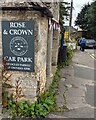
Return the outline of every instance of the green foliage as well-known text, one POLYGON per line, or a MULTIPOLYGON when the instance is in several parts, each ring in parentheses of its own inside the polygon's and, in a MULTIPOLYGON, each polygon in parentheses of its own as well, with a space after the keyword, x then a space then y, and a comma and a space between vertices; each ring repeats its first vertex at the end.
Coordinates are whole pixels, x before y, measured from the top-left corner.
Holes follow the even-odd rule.
POLYGON ((69 66, 72 61, 73 54, 73 50, 71 46, 67 48, 67 58, 64 63, 64 66, 69 66))
POLYGON ((87 14, 88 18, 88 21, 89 29, 91 33, 91 36, 96 40, 95 34, 96 32, 96 1, 94 1, 90 6, 90 8, 88 10, 88 16, 87 14))
POLYGON ((14 95, 10 95, 9 97, 8 92, 5 92, 3 96, 5 97, 3 98, 7 98, 7 105, 5 109, 4 107, 2 112, 4 112, 2 113, 7 112, 7 109, 10 113, 10 118, 11 116, 14 120, 15 117, 23 117, 27 118, 25 117, 30 117, 34 119, 35 118, 40 118, 44 117, 43 118, 50 112, 55 110, 55 109, 57 110, 56 100, 56 96, 58 92, 57 90, 58 86, 58 80, 60 79, 59 70, 58 68, 57 70, 53 78, 53 79, 52 83, 47 91, 46 91, 40 96, 39 97, 35 103, 32 103, 32 104, 27 101, 21 101, 18 99, 22 96, 21 92, 21 88, 20 86, 21 82, 18 80, 17 79, 15 86, 16 90, 16 94, 14 99, 13 96, 14 95))
POLYGON ((80 13, 79 13, 75 22, 75 25, 77 25, 83 30, 87 30, 88 28, 88 15, 87 17, 89 7, 90 7, 89 3, 88 5, 86 5, 82 8, 80 13))
POLYGON ((77 17, 76 22, 75 20, 75 25, 79 26, 84 32, 84 35, 83 36, 87 38, 91 38, 96 39, 95 37, 96 29, 96 1, 92 2, 90 5, 88 4, 84 6, 83 7, 77 17))
POLYGON ((60 20, 60 25, 63 26, 64 22, 64 16, 66 16, 66 20, 68 20, 69 12, 70 6, 69 8, 69 3, 67 2, 60 2, 59 5, 60 10, 59 8, 60 20))
MULTIPOLYGON (((57 91, 55 89, 57 88, 58 84, 57 85, 58 81, 59 77, 60 77, 59 72, 59 70, 57 70, 55 75, 53 79, 53 81, 48 90, 43 93, 37 100, 34 104, 33 102, 32 104, 27 101, 21 101, 17 100, 19 101, 13 99, 13 95, 9 96, 8 95, 7 93, 6 96, 8 99, 7 104, 7 108, 10 112, 10 114, 13 118, 17 116, 21 117, 25 117, 38 118, 45 117, 49 112, 54 110, 56 107, 56 97, 57 91), (17 109, 18 107, 18 111, 17 109)), ((3 112, 7 110, 5 109, 3 109, 3 112)))

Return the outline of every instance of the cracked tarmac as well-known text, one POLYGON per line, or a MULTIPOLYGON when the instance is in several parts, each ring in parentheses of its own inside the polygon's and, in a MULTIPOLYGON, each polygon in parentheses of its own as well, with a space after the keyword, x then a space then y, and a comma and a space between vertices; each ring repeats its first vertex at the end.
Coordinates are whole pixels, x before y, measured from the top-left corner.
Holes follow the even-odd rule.
POLYGON ((49 118, 83 118, 94 118, 94 108, 95 110, 94 103, 94 82, 95 84, 94 77, 94 72, 95 74, 94 65, 94 61, 86 52, 82 53, 79 51, 78 50, 75 54, 73 59, 73 63, 68 67, 61 69, 60 74, 61 78, 59 82, 59 86, 58 91, 59 89, 59 95, 57 97, 57 103, 58 107, 63 107, 64 105, 64 100, 63 95, 65 88, 66 85, 68 90, 65 93, 67 101, 67 106, 65 107, 69 108, 63 112, 64 111, 58 112, 53 112, 48 115, 49 118), (77 64, 79 65, 76 65, 77 64))

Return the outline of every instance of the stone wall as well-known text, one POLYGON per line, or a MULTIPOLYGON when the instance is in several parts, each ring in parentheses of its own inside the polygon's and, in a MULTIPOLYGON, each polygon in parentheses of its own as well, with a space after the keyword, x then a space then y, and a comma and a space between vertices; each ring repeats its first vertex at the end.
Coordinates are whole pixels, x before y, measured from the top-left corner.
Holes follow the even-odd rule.
POLYGON ((53 66, 57 66, 58 55, 59 41, 59 31, 58 30, 54 30, 53 35, 53 40, 52 53, 52 64, 53 66))
POLYGON ((54 3, 52 9, 53 7, 53 16, 59 23, 59 1, 58 3, 54 3))
MULTIPOLYGON (((58 28, 58 30, 54 29, 53 32, 53 38, 52 51, 52 66, 57 66, 58 55, 59 43, 59 32, 60 32, 58 28)), ((55 20, 54 22, 57 22, 59 25, 59 2, 57 3, 55 3, 52 5, 53 17, 55 20)))
MULTIPOLYGON (((43 14, 43 17, 40 12, 32 11, 2 11, 2 16, 0 16, 0 21, 5 20, 11 21, 12 20, 27 20, 25 21, 33 20, 35 21, 34 34, 34 40, 35 48, 34 52, 35 54, 34 59, 35 63, 35 72, 29 73, 31 72, 23 72, 9 71, 8 75, 9 74, 12 74, 9 84, 14 87, 6 90, 10 91, 10 93, 14 93, 15 96, 15 88, 16 80, 17 80, 21 81, 22 95, 23 97, 20 99, 28 100, 32 102, 34 102, 36 100, 36 96, 37 96, 45 90, 46 76, 46 59, 47 43, 47 38, 48 22, 47 18, 43 14)), ((2 40, 0 36, 0 41, 1 43, 1 39, 2 40)))
POLYGON ((59 3, 51 3, 50 6, 51 8, 50 9, 53 15, 53 18, 50 20, 49 18, 49 27, 50 25, 48 33, 47 48, 47 78, 46 89, 49 87, 52 82, 52 79, 56 71, 57 67, 58 52, 59 46, 59 30, 53 27, 54 25, 55 23, 55 25, 58 24, 59 26, 59 3))
MULTIPOLYGON (((49 33, 48 32, 48 19, 44 14, 43 16, 40 12, 34 11, 26 11, 22 10, 24 11, 5 11, 1 12, 0 17, 0 21, 5 20, 11 21, 12 20, 27 20, 25 21, 33 20, 35 21, 34 34, 34 40, 35 48, 34 52, 35 56, 34 55, 35 67, 35 72, 32 73, 28 72, 17 72, 9 71, 9 75, 12 74, 9 84, 13 86, 13 88, 11 89, 6 89, 15 95, 15 91, 14 87, 16 83, 16 79, 17 80, 21 81, 22 95, 24 96, 20 99, 30 100, 28 101, 34 102, 37 98, 37 96, 44 92, 45 88, 45 84, 48 83, 50 85, 52 81, 52 77, 51 64, 56 66, 57 64, 58 53, 59 43, 59 32, 60 31, 51 29, 49 33), (47 79, 47 83, 46 81, 46 74, 48 78, 47 79), (47 62, 47 69, 46 66, 46 60, 47 62), (50 60, 49 58, 50 55, 50 60), (47 70, 47 75, 46 73, 47 70), (47 61, 46 59, 47 57, 47 61)), ((50 10, 53 14, 53 16, 57 23, 59 20, 59 3, 58 3, 53 4, 52 2, 50 10)), ((21 1, 23 2, 8 2, 1 5, 2 6, 11 6, 9 7, 16 6, 33 6, 25 2, 21 1)), ((0 46, 2 46, 2 40, 0 36, 0 46)), ((44 4, 38 3, 43 7, 45 7, 44 4)), ((2 52, 1 50, 1 54, 2 56, 2 52)))

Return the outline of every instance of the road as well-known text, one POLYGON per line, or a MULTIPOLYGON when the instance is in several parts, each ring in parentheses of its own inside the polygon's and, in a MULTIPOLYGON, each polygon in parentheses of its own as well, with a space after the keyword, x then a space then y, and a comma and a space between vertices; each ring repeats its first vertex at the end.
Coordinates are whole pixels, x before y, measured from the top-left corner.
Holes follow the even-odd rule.
MULTIPOLYGON (((89 117, 94 117, 94 106, 96 102, 94 98, 95 94, 94 90, 95 80, 95 75, 96 71, 95 67, 96 68, 95 64, 96 60, 96 55, 95 50, 91 49, 86 49, 85 52, 83 52, 79 51, 78 54, 77 53, 73 60, 74 64, 73 67, 74 65, 74 77, 76 80, 80 80, 81 82, 82 83, 84 83, 81 86, 81 88, 85 89, 85 94, 82 95, 84 95, 83 100, 84 98, 84 103, 86 104, 83 104, 87 107, 85 107, 82 105, 83 108, 82 109, 79 107, 78 106, 77 115, 78 117, 82 116, 82 118, 87 118, 85 117, 91 118, 89 117), (82 112, 79 111, 82 110, 82 112), (83 79, 83 82, 82 81, 83 79)), ((74 114, 73 115, 75 118, 74 114)))
POLYGON ((95 76, 96 70, 96 66, 95 65, 96 59, 96 55, 95 50, 91 49, 86 49, 84 54, 82 55, 86 57, 85 58, 87 57, 86 54, 86 53, 91 57, 88 59, 86 59, 86 64, 85 61, 83 66, 83 62, 81 59, 82 64, 75 65, 77 64, 74 65, 75 77, 82 78, 82 79, 86 79, 87 82, 87 80, 90 81, 90 84, 86 84, 86 88, 85 99, 88 104, 93 107, 94 107, 94 105, 96 101, 94 101, 95 99, 94 98, 95 94, 94 91, 94 87, 96 80, 95 82, 96 78, 95 76))
POLYGON ((95 102, 96 102, 94 98, 95 94, 94 92, 95 78, 96 69, 94 68, 96 68, 95 63, 96 59, 95 61, 96 56, 95 51, 92 49, 86 49, 85 52, 78 51, 75 55, 75 57, 73 59, 74 75, 74 82, 72 83, 76 88, 77 86, 77 89, 73 88, 69 90, 75 89, 73 90, 74 92, 75 93, 69 92, 70 96, 68 94, 69 99, 71 98, 71 103, 70 100, 68 101, 69 106, 71 106, 71 110, 73 111, 65 112, 64 114, 65 116, 69 118, 69 117, 76 118, 94 118, 94 106, 95 102), (74 90, 78 90, 76 91, 74 90), (73 102, 74 101, 76 102, 73 102), (73 109, 75 110, 72 110, 73 109))
MULTIPOLYGON (((87 90, 85 98, 88 104, 89 104, 94 107, 95 106, 96 108, 96 97, 95 99, 96 95, 96 91, 95 93, 96 87, 96 74, 95 76, 96 72, 96 50, 90 49, 86 49, 86 51, 90 57, 94 60, 94 70, 93 68, 94 72, 93 70, 94 77, 93 82, 94 80, 94 87, 92 86, 86 86, 87 88, 87 90), (91 98, 94 97, 94 99, 91 98)), ((90 73, 92 71, 91 69, 90 73)), ((92 81, 92 78, 91 79, 92 81)))
POLYGON ((64 92, 64 86, 65 84, 68 88, 68 92, 67 90, 66 95, 67 105, 68 111, 60 112, 54 112, 48 117, 53 118, 86 118, 90 118, 90 120, 95 117, 94 111, 95 107, 96 100, 95 97, 94 86, 96 85, 95 76, 96 69, 95 62, 95 56, 93 56, 93 55, 95 51, 92 49, 86 49, 85 52, 82 52, 78 50, 77 51, 74 56, 73 59, 73 64, 70 66, 61 70, 61 80, 59 82, 59 88, 60 90, 59 95, 57 100, 58 102, 59 107, 61 105, 62 107, 64 103, 62 99, 62 95, 64 92))
POLYGON ((96 49, 86 49, 86 51, 90 56, 92 58, 96 60, 96 49))

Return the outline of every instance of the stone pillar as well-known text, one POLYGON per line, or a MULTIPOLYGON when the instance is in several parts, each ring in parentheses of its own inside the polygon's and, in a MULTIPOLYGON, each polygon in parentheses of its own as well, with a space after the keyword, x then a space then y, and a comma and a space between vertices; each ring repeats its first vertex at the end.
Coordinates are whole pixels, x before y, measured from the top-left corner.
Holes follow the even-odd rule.
POLYGON ((54 30, 53 33, 53 40, 52 53, 52 66, 57 66, 58 55, 59 41, 59 31, 58 30, 54 30))
POLYGON ((54 28, 53 33, 53 39, 52 52, 52 73, 54 74, 55 73, 57 64, 58 56, 59 42, 59 29, 55 27, 57 26, 54 26, 54 23, 56 25, 57 23, 59 27, 59 2, 54 2, 52 7, 53 19, 52 17, 53 23, 53 30, 54 28))
POLYGON ((50 29, 48 29, 48 33, 47 46, 47 55, 46 68, 46 72, 47 80, 46 87, 47 87, 51 84, 52 80, 51 76, 52 77, 51 69, 52 59, 52 48, 53 36, 53 32, 52 28, 50 29))
MULTIPOLYGON (((24 21, 34 20, 34 61, 35 71, 33 72, 26 72, 20 71, 22 72, 16 71, 8 71, 9 74, 13 74, 12 75, 9 82, 8 83, 13 87, 9 89, 8 87, 7 91, 11 94, 11 92, 14 96, 16 94, 15 89, 16 80, 20 80, 21 81, 22 95, 23 97, 20 99, 25 100, 32 102, 36 101, 38 95, 40 95, 43 91, 44 93, 45 88, 46 78, 46 60, 47 42, 47 36, 48 24, 48 20, 46 16, 43 16, 42 18, 42 14, 40 12, 34 11, 25 11, 27 10, 21 11, 15 11, 9 10, 11 11, 3 11, 2 14, 2 20, 11 21, 21 21, 26 20, 24 21)), ((2 39, 0 36, 0 40, 2 39)))

